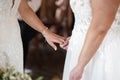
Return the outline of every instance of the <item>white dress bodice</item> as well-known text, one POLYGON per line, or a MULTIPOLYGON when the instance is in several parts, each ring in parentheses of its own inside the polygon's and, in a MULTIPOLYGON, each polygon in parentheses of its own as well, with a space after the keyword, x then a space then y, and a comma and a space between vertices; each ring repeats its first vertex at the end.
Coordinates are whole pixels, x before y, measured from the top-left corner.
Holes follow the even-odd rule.
MULTIPOLYGON (((76 24, 78 21, 80 23, 84 21, 84 23, 88 24, 89 23, 90 23, 92 17, 92 13, 90 0, 70 0, 70 4, 73 12, 75 16, 75 20, 76 24)), ((120 24, 120 7, 119 7, 114 21, 113 24, 114 25, 116 25, 113 27, 118 27, 120 24)), ((83 26, 83 28, 84 28, 84 27, 83 26)))
POLYGON ((20 32, 20 29, 16 16, 17 11, 21 0, 6 0, 0 0, 0 67, 12 67, 12 66, 18 71, 22 72, 23 70, 23 53, 22 44, 20 32), (14 1, 14 5, 13 2, 13 1, 14 1))
MULTIPOLYGON (((13 13, 14 12, 16 14, 18 8, 21 0, 0 0, 0 10, 1 14, 3 12, 12 12, 13 13), (13 1, 14 1, 14 2, 13 3, 13 1)), ((10 13, 5 13, 8 14, 10 13)))

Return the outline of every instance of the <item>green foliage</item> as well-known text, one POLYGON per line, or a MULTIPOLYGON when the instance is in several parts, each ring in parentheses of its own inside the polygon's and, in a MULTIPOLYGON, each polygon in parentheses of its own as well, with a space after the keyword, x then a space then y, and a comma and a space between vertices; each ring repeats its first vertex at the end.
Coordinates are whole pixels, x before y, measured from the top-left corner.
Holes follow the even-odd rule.
POLYGON ((21 72, 16 72, 14 68, 13 67, 11 68, 5 68, 7 69, 1 68, 0 71, 0 80, 32 80, 29 75, 20 73, 21 72))
POLYGON ((36 79, 37 80, 41 80, 45 79, 41 76, 36 79))

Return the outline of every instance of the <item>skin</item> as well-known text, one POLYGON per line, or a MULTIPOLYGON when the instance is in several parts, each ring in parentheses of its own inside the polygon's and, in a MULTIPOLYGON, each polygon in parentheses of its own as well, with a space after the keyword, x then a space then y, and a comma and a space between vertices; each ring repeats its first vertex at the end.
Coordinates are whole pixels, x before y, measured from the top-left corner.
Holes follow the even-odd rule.
MULTIPOLYGON (((91 23, 86 35, 85 41, 79 56, 78 62, 77 64, 73 69, 70 74, 70 79, 68 80, 81 80, 82 76, 82 74, 86 65, 91 59, 98 49, 104 38, 113 22, 118 8, 120 3, 120 0, 91 0, 92 11, 93 15, 91 23)), ((61 45, 63 48, 67 46, 68 42, 65 43, 65 44, 61 45)))
POLYGON ((63 44, 60 45, 60 47, 66 50, 68 49, 68 48, 70 37, 68 37, 63 44))
POLYGON ((29 6, 27 3, 27 0, 21 0, 21 2, 18 10, 23 20, 28 24, 34 29, 43 34, 43 35, 50 46, 52 46, 56 51, 57 49, 57 48, 55 44, 53 43, 57 43, 60 44, 64 43, 65 38, 64 38, 53 33, 49 30, 47 28, 36 15, 33 11, 29 6))

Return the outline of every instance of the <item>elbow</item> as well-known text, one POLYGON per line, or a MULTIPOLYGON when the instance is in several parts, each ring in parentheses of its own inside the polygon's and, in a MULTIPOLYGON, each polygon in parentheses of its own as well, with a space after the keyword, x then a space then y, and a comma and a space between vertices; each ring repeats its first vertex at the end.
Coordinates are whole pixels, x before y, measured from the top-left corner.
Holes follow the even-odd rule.
POLYGON ((29 11, 29 7, 27 8, 19 8, 18 11, 21 16, 22 17, 26 17, 24 16, 28 15, 29 11))
POLYGON ((27 5, 20 5, 18 9, 18 13, 19 11, 20 15, 24 15, 24 14, 28 13, 29 9, 29 6, 27 5))
POLYGON ((102 34, 106 34, 110 28, 110 26, 100 25, 97 26, 92 28, 91 27, 91 31, 95 32, 95 34, 101 35, 102 34))
POLYGON ((22 7, 20 7, 19 6, 18 11, 20 15, 24 14, 26 10, 22 7))

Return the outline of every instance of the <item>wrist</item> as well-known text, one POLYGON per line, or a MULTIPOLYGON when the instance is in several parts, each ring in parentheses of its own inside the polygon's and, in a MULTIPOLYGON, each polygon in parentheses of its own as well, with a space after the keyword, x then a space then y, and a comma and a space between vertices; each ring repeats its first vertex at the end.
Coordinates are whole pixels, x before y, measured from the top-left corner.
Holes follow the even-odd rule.
POLYGON ((86 67, 78 63, 77 66, 79 66, 80 69, 84 69, 86 67))
POLYGON ((85 64, 83 60, 82 61, 78 61, 77 66, 78 66, 82 69, 84 69, 86 64, 85 64))
POLYGON ((48 29, 48 27, 45 27, 41 32, 41 33, 44 37, 48 29))

